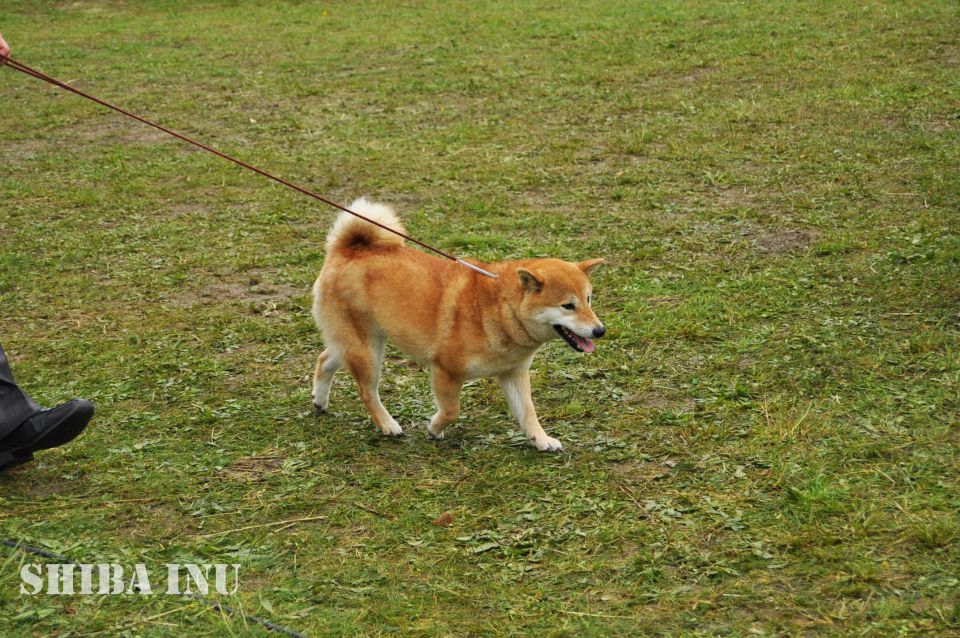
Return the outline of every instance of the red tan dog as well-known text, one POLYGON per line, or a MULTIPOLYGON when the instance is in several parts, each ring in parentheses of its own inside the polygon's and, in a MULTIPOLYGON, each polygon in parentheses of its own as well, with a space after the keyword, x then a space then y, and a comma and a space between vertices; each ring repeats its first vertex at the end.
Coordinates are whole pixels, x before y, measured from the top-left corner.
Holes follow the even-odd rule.
MULTIPOLYGON (((539 423, 532 400, 529 370, 534 355, 543 343, 559 337, 576 351, 593 352, 592 338, 602 337, 606 330, 591 308, 592 289, 588 274, 604 260, 593 258, 576 264, 557 259, 530 259, 478 265, 499 276, 493 280, 464 267, 405 246, 402 238, 346 213, 341 213, 327 236, 327 257, 313 289, 313 314, 327 347, 319 356, 314 377, 313 396, 315 407, 326 411, 333 374, 345 365, 356 381, 368 411, 385 436, 403 435, 402 429, 381 403, 378 389, 385 338, 430 370, 432 387, 438 409, 427 429, 431 438, 443 439, 445 428, 459 416, 461 386, 468 378, 496 377, 527 439, 540 451, 559 451, 562 443, 547 435, 539 423)), ((389 207, 359 198, 349 208, 402 233, 400 222, 389 207)))

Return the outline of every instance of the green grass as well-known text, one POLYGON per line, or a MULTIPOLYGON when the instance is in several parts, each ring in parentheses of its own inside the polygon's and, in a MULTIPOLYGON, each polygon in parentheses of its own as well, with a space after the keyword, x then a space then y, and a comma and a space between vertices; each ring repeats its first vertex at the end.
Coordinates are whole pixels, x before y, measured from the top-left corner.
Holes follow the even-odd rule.
MULTIPOLYGON (((524 446, 494 383, 480 380, 465 389, 463 415, 441 444, 427 440, 424 427, 432 409, 427 373, 391 352, 381 394, 410 436, 398 442, 380 440, 347 376, 337 376, 329 416, 314 415, 307 382, 322 343, 309 315, 309 288, 320 267, 331 210, 119 116, 7 69, 0 69, 0 310, 3 344, 23 385, 46 405, 80 395, 96 401, 98 414, 84 437, 0 478, 0 537, 24 540, 85 562, 240 562, 242 590, 227 603, 310 635, 528 636, 960 635, 960 465, 958 423, 960 392, 960 179, 960 11, 954 2, 508 2, 326 3, 5 1, 0 26, 22 61, 344 202, 363 193, 396 204, 411 234, 461 255, 487 260, 549 255, 572 259, 604 256, 610 263, 595 276, 595 308, 610 330, 591 357, 551 343, 534 361, 534 398, 546 430, 566 444, 562 455, 541 455, 524 446)), ((20 596, 20 554, 0 549, 0 624, 3 635, 273 635, 178 597, 20 596)))

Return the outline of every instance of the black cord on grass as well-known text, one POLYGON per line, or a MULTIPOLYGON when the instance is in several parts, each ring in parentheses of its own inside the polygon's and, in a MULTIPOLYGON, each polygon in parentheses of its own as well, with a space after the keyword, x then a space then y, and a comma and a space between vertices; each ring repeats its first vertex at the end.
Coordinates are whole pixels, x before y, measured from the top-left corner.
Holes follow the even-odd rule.
POLYGON ((77 564, 61 555, 54 553, 16 541, 8 540, 0 540, 0 544, 48 558, 59 560, 64 563, 73 564, 77 564))
MULTIPOLYGON (((200 602, 212 608, 232 616, 239 616, 245 620, 259 625, 269 630, 279 632, 295 638, 308 638, 305 635, 275 624, 265 619, 256 616, 245 614, 225 604, 190 593, 185 592, 180 595, 200 602)), ((78 564, 62 555, 55 553, 17 541, 0 539, 0 545, 2 545, 47 558, 54 559, 66 564, 78 564)))

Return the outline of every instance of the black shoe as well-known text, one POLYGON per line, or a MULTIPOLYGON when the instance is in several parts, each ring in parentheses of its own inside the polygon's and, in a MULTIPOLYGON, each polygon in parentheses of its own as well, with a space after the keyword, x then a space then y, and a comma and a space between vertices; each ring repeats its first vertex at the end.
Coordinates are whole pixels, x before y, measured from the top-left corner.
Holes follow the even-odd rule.
POLYGON ((34 459, 32 452, 22 453, 18 453, 6 451, 2 451, 0 454, 0 471, 6 470, 21 465, 34 459))
POLYGON ((53 448, 64 444, 76 438, 84 429, 94 414, 94 404, 82 399, 75 399, 54 408, 44 409, 35 413, 2 441, 2 447, 16 454, 25 455, 35 451, 53 448))

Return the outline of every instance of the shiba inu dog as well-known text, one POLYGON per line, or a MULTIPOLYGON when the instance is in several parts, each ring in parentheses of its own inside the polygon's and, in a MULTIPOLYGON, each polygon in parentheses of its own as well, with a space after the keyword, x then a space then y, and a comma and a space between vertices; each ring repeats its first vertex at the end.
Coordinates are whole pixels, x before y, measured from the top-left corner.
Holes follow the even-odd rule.
MULTIPOLYGON (((529 369, 536 351, 546 342, 559 337, 577 352, 593 352, 593 338, 603 337, 606 329, 591 309, 592 289, 588 274, 604 260, 592 259, 576 263, 555 259, 530 259, 478 265, 498 276, 494 280, 455 263, 406 247, 400 237, 349 214, 342 212, 328 233, 326 259, 313 288, 313 316, 324 337, 326 349, 319 355, 313 382, 313 402, 318 409, 326 411, 334 372, 345 365, 358 384, 360 395, 376 425, 387 436, 403 435, 402 429, 381 402, 378 390, 385 339, 430 369, 432 387, 437 407, 427 429, 430 438, 443 439, 446 427, 459 416, 461 384, 477 377, 496 377, 524 434, 539 451, 559 451, 562 443, 546 434, 540 424, 532 401, 529 369)), ((398 219, 390 207, 360 198, 349 208, 383 225, 404 232, 398 219)))

